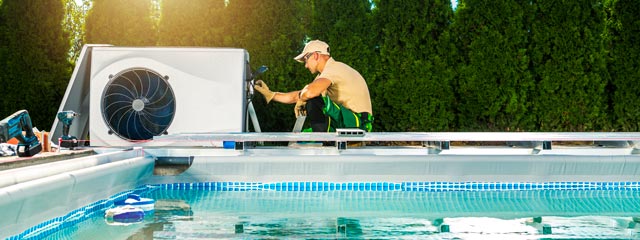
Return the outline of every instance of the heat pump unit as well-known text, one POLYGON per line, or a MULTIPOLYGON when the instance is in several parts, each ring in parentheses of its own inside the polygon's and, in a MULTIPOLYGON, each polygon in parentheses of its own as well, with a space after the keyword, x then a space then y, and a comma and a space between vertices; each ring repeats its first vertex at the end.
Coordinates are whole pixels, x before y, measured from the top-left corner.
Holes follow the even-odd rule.
POLYGON ((152 139, 157 136, 176 134, 224 132, 242 132, 245 125, 246 79, 249 73, 248 64, 248 53, 242 49, 202 48, 171 48, 151 47, 145 48, 101 46, 91 48, 89 77, 90 81, 89 124, 89 137, 91 146, 163 145, 152 139))

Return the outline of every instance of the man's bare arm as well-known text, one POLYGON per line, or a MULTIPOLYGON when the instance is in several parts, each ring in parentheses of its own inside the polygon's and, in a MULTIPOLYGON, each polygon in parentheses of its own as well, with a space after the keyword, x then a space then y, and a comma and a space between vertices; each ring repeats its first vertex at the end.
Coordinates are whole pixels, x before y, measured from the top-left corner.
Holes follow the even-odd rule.
POLYGON ((306 91, 303 91, 303 93, 301 97, 303 101, 306 101, 312 98, 319 96, 331 85, 331 81, 329 79, 325 78, 318 78, 308 85, 306 91))
POLYGON ((286 93, 276 92, 273 99, 274 100, 281 103, 290 104, 296 103, 298 101, 298 97, 300 92, 299 90, 297 91, 288 92, 286 93))

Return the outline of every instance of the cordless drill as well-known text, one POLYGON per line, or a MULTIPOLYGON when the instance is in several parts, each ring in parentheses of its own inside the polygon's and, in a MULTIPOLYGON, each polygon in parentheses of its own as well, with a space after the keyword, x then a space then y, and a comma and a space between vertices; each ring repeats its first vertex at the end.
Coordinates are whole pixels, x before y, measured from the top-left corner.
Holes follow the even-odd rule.
POLYGON ((62 112, 58 112, 57 117, 59 120, 63 125, 63 131, 61 139, 60 147, 67 148, 68 148, 72 150, 76 147, 78 146, 78 141, 76 137, 75 136, 71 136, 69 135, 70 127, 74 118, 79 115, 79 114, 72 111, 60 111, 62 112))
POLYGON ((27 110, 20 110, 0 121, 0 143, 3 143, 14 137, 19 141, 16 152, 19 157, 30 157, 41 152, 42 146, 36 135, 34 134, 31 119, 27 110))

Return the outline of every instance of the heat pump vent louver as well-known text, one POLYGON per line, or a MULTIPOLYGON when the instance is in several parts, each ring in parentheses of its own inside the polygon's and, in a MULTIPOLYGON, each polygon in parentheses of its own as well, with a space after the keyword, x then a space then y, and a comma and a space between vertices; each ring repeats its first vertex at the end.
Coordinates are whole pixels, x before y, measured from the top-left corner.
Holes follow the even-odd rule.
POLYGON ((130 141, 143 140, 149 140, 158 135, 165 134, 174 118, 176 110, 176 105, 174 93, 168 82, 168 77, 163 77, 159 74, 151 70, 144 68, 126 69, 114 76, 110 76, 110 80, 104 89, 101 108, 104 121, 110 129, 110 133, 114 133, 120 137, 130 141))

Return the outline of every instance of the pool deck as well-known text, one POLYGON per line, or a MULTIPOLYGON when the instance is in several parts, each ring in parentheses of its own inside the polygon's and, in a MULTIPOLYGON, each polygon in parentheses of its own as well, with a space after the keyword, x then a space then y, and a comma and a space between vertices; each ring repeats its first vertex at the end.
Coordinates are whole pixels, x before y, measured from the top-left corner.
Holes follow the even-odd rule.
POLYGON ((30 166, 54 162, 66 160, 91 155, 96 153, 91 149, 77 149, 79 150, 56 152, 42 152, 31 157, 27 157, 9 156, 0 157, 0 171, 30 166))

